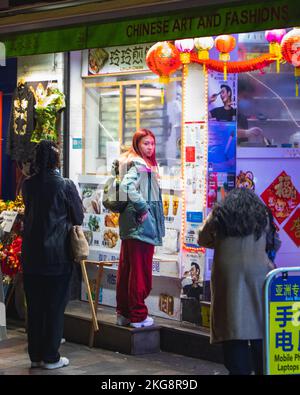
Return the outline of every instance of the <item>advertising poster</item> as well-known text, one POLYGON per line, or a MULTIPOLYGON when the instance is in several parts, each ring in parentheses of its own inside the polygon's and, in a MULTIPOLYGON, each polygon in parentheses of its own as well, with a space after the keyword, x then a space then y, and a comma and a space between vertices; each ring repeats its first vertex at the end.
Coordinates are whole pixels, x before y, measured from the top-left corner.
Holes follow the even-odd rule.
POLYGON ((80 184, 81 194, 83 204, 84 212, 87 213, 100 214, 103 212, 102 201, 102 192, 103 194, 102 188, 97 185, 98 184, 80 184))
POLYGON ((219 202, 223 200, 229 192, 230 190, 234 189, 235 185, 235 173, 226 173, 208 172, 208 183, 207 202, 207 206, 210 210, 212 208, 215 202, 219 202))
POLYGON ((184 127, 185 139, 186 144, 185 151, 185 200, 186 210, 184 243, 189 247, 198 247, 197 240, 197 235, 199 227, 203 222, 203 209, 205 205, 204 199, 205 195, 206 171, 206 165, 205 156, 206 152, 205 143, 206 125, 202 122, 187 122, 184 127))
POLYGON ((102 202, 102 196, 103 192, 102 187, 96 184, 80 184, 82 199, 84 210, 84 215, 83 230, 88 242, 90 246, 94 247, 100 250, 110 250, 119 252, 121 241, 119 237, 119 214, 110 212, 103 207, 102 202))
POLYGON ((220 172, 235 173, 236 167, 236 122, 209 122, 209 131, 208 154, 208 172, 220 172))
POLYGON ((182 260, 183 264, 181 281, 182 289, 182 295, 186 295, 188 297, 193 297, 199 300, 202 296, 203 292, 204 266, 204 255, 201 253, 182 251, 182 260))
POLYGON ((227 81, 224 81, 224 77, 223 73, 219 73, 211 70, 208 73, 208 102, 209 120, 220 122, 235 122, 236 120, 237 87, 237 74, 227 74, 227 81))

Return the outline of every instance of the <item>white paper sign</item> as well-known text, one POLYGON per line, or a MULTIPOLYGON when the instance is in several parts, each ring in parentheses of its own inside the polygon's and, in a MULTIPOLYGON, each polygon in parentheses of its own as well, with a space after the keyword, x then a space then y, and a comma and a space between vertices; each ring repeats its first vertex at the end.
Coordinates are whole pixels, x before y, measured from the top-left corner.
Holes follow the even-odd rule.
POLYGON ((12 228, 18 214, 18 212, 12 211, 3 211, 0 215, 1 220, 2 218, 1 226, 5 233, 6 232, 10 232, 12 228))
POLYGON ((0 302, 0 327, 5 327, 6 325, 6 314, 5 307, 4 303, 0 302))
POLYGON ((107 142, 106 143, 106 153, 107 163, 106 161, 107 172, 110 174, 112 167, 113 161, 119 158, 120 154, 120 144, 117 140, 117 142, 113 141, 109 141, 107 142))

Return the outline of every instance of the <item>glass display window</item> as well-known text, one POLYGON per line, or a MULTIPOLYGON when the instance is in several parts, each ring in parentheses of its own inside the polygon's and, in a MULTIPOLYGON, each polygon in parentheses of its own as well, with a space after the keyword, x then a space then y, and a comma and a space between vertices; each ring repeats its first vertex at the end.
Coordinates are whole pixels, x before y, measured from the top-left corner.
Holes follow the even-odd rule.
POLYGON ((84 111, 84 129, 83 162, 82 174, 107 174, 109 170, 109 164, 112 156, 118 157, 120 146, 130 146, 134 132, 140 128, 150 129, 156 136, 156 147, 157 159, 161 167, 165 167, 164 174, 168 174, 168 167, 180 167, 181 98, 181 77, 175 77, 171 79, 170 83, 162 87, 158 80, 149 73, 135 75, 104 78, 84 79, 84 97, 83 101, 84 111))
MULTIPOLYGON (((242 73, 238 74, 238 145, 241 147, 284 147, 288 148, 293 147, 298 148, 300 144, 300 98, 295 95, 295 86, 294 67, 288 63, 281 63, 279 74, 276 69, 276 61, 262 71, 242 73)), ((265 38, 265 32, 246 33, 239 34, 238 42, 239 50, 239 60, 247 60, 268 52, 269 48, 269 44, 265 38)))

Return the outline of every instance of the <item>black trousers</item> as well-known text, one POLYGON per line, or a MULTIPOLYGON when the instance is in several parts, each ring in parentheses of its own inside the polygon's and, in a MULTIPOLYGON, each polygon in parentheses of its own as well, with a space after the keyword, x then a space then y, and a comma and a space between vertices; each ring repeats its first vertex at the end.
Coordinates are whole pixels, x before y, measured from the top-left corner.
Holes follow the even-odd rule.
POLYGON ((256 340, 238 340, 224 341, 223 344, 224 365, 228 370, 230 375, 250 375, 253 370, 256 375, 263 375, 263 342, 260 338, 256 340))
POLYGON ((27 330, 28 338, 28 351, 31 362, 38 362, 43 361, 47 363, 56 363, 60 358, 59 349, 63 333, 64 317, 64 313, 69 297, 69 291, 71 274, 55 276, 46 276, 25 274, 23 276, 28 318, 27 322, 28 326, 27 330))

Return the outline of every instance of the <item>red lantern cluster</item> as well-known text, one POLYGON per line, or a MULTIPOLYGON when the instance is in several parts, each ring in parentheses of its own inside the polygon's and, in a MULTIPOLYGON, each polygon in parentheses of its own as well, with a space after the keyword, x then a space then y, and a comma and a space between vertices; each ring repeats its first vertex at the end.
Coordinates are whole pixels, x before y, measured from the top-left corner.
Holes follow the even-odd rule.
POLYGON ((151 47, 148 52, 146 57, 146 61, 147 65, 155 74, 159 75, 161 83, 165 83, 169 82, 170 75, 180 68, 181 64, 180 57, 180 53, 176 47, 172 43, 168 42, 158 42, 151 47))

